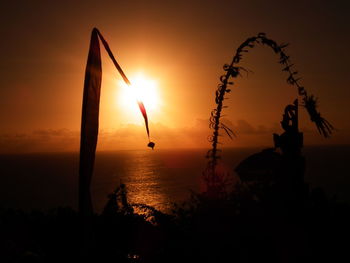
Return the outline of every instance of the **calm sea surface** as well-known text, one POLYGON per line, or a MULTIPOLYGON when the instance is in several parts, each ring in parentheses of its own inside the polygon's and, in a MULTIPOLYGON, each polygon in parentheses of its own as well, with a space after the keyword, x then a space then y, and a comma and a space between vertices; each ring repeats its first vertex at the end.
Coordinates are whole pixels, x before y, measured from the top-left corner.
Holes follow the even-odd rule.
MULTIPOLYGON (((190 190, 201 191, 201 174, 206 165, 205 155, 207 150, 147 150, 137 151, 101 152, 97 154, 92 187, 92 194, 95 211, 101 211, 106 203, 108 193, 112 192, 121 181, 127 185, 130 201, 136 203, 144 203, 165 211, 170 208, 172 203, 183 201, 190 196, 190 190)), ((35 208, 47 209, 59 206, 68 206, 77 207, 78 183, 78 170, 79 158, 77 153, 61 153, 53 154, 0 155, 0 207, 9 207, 27 209, 35 208)), ((350 201, 350 174, 349 170, 350 160, 350 146, 333 147, 307 147, 303 150, 307 163, 306 180, 313 186, 321 186, 330 194, 336 194, 343 200, 350 201)), ((262 149, 224 149, 222 154, 224 163, 227 169, 232 170, 241 161, 253 153, 258 152, 262 149)))

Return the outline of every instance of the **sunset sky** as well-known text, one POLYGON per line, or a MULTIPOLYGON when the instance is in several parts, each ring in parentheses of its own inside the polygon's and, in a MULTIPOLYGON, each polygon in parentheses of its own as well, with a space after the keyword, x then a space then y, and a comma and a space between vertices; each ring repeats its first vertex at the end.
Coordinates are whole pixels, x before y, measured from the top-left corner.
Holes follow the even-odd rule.
MULTIPOLYGON (((237 47, 247 38, 261 32, 280 43, 285 42, 290 43, 287 51, 300 74, 303 78, 301 82, 309 92, 318 96, 320 113, 333 124, 337 130, 330 140, 322 138, 306 115, 305 110, 301 110, 300 126, 305 135, 305 144, 350 144, 350 80, 349 67, 350 17, 350 2, 337 0, 329 1, 262 1, 258 0, 242 1, 37 1, 4 1, 0 3, 1 58, 0 63, 0 153, 78 151, 84 75, 91 31, 96 26, 105 37, 122 68, 132 81, 141 75, 148 80, 156 98, 148 108, 150 123, 151 138, 156 142, 156 148, 203 147, 211 148, 207 138, 211 132, 208 127, 209 112, 215 107, 214 96, 224 64, 230 62, 237 47)), ((296 99, 296 89, 287 84, 276 55, 265 47, 257 47, 247 54, 241 65, 252 71, 235 82, 226 104, 229 108, 224 113, 226 122, 239 136, 232 141, 223 138, 224 145, 232 147, 257 146, 272 146, 272 133, 282 133, 279 123, 285 105, 296 99)), ((100 133, 98 150, 143 149, 148 144, 142 116, 137 110, 137 103, 126 95, 121 78, 102 48, 103 73, 100 115, 100 133)))

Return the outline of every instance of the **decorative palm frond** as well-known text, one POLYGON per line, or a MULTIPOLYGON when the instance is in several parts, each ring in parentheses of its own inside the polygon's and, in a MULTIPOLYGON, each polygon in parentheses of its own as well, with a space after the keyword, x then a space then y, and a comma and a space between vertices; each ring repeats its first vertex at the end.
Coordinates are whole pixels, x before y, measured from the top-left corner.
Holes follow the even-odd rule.
POLYGON ((319 112, 317 110, 317 99, 312 95, 308 96, 303 97, 303 105, 306 109, 310 117, 311 121, 315 123, 319 133, 325 137, 330 137, 334 128, 327 120, 323 118, 319 112))

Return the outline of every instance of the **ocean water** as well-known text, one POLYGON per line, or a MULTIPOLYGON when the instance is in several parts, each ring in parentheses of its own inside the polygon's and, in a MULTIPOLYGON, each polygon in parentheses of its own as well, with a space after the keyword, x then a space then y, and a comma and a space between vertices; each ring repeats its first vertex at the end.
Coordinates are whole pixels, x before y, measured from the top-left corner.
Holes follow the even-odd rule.
MULTIPOLYGON (((134 203, 143 203, 154 206, 162 211, 168 211, 174 202, 179 203, 189 198, 191 191, 200 191, 202 187, 201 175, 206 165, 205 155, 207 150, 203 149, 189 150, 148 150, 107 152, 97 152, 92 188, 92 196, 95 211, 101 211, 106 203, 108 195, 122 182, 127 185, 129 200, 134 203)), ((0 155, 0 207, 8 207, 26 209, 48 209, 60 206, 70 206, 77 209, 78 183, 78 173, 79 157, 77 153, 50 153, 47 154, 0 155)), ((337 194, 340 200, 350 201, 350 180, 349 176, 350 146, 328 146, 326 147, 305 147, 303 151, 306 161, 306 172, 305 179, 312 187, 323 187, 329 195, 337 194)), ((263 149, 232 149, 224 149, 222 155, 225 168, 233 173, 234 167, 251 154, 261 151, 263 149)))

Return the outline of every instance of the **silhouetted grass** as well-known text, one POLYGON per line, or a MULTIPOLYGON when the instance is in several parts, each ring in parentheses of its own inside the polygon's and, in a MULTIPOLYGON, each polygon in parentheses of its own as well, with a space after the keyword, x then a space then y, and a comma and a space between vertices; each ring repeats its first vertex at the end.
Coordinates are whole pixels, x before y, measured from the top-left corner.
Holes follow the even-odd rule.
MULTIPOLYGON (((133 205, 129 203, 118 203, 126 194, 117 190, 109 196, 109 200, 103 213, 94 215, 93 220, 94 243, 90 252, 90 259, 99 262, 266 262, 337 262, 342 257, 347 255, 348 243, 342 243, 350 235, 350 228, 348 224, 350 217, 349 205, 327 197, 322 189, 315 189, 306 192, 303 201, 295 203, 278 199, 274 190, 262 187, 249 187, 245 185, 237 185, 237 188, 223 199, 213 199, 201 194, 193 194, 191 199, 180 205, 175 206, 171 214, 165 214, 147 205, 133 205)), ((77 212, 69 208, 59 208, 45 213, 38 211, 26 212, 15 210, 0 210, 0 245, 1 249, 0 258, 1 262, 62 262, 62 260, 78 260, 79 254, 78 240, 79 226, 77 212)))

